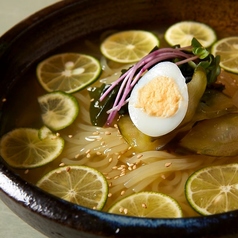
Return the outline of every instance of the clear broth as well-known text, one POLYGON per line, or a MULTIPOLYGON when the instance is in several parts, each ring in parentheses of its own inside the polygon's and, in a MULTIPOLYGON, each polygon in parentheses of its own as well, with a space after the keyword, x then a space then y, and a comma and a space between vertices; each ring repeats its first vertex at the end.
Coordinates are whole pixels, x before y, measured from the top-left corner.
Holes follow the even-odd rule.
MULTIPOLYGON (((38 81, 36 75, 36 65, 34 65, 15 85, 6 99, 2 113, 4 115, 2 118, 0 136, 14 128, 25 127, 40 128, 43 124, 41 118, 41 113, 40 108, 37 101, 37 97, 43 94, 47 93, 41 86, 38 81)), ((101 34, 89 36, 87 39, 76 40, 72 43, 68 44, 54 52, 51 55, 59 53, 72 52, 84 53, 87 54, 92 55, 98 58, 100 56, 99 47, 101 34)), ((15 173, 19 174, 22 178, 31 183, 35 184, 43 175, 52 170, 58 167, 61 162, 61 158, 60 156, 52 162, 44 166, 37 168, 28 170, 14 169, 15 173)), ((168 46, 163 38, 163 34, 164 30, 157 31, 156 29, 155 33, 159 36, 160 42, 160 47, 168 46)), ((185 216, 191 216, 198 215, 191 208, 189 214, 185 214, 185 216)), ((238 162, 238 158, 233 158, 234 162, 238 162)), ((108 198, 108 203, 110 203, 110 198, 108 198)), ((142 28, 145 30, 152 30, 148 29, 142 28)), ((174 146, 173 142, 170 146, 174 146)), ((202 155, 200 159, 204 159, 202 155)), ((106 210, 109 205, 106 205, 106 210)), ((172 180, 174 178, 168 178, 172 180)))

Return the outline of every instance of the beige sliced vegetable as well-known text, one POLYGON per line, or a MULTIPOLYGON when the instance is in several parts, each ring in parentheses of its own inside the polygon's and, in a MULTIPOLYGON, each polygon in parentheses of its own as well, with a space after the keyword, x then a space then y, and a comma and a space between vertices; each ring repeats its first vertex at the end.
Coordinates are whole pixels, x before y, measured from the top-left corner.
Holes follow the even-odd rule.
POLYGON ((203 96, 204 93, 207 85, 207 80, 206 73, 202 68, 198 68, 194 73, 192 79, 187 85, 188 89, 189 101, 187 112, 181 124, 182 125, 190 121, 193 117, 195 113, 202 96, 203 96))
POLYGON ((206 90, 199 104, 198 109, 196 113, 196 119, 199 120, 209 119, 217 117, 233 112, 238 112, 238 108, 234 106, 232 98, 227 96, 221 92, 217 90, 206 90))
POLYGON ((200 122, 192 128, 188 134, 180 141, 180 145, 185 148, 189 150, 193 151, 199 154, 202 154, 214 156, 233 156, 238 155, 238 114, 229 114, 217 118, 206 120, 200 122))
POLYGON ((139 130, 137 128, 132 122, 129 116, 122 116, 119 121, 118 124, 118 128, 123 137, 127 142, 128 144, 134 148, 135 148, 136 151, 141 152, 149 150, 155 150, 157 146, 155 141, 153 141, 153 138, 149 136, 144 134, 139 130))

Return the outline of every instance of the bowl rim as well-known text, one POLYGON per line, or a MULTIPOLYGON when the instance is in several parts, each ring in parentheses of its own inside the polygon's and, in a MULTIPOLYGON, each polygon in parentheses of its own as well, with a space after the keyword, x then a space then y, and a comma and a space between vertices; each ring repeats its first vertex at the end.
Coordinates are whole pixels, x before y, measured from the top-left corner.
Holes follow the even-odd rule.
MULTIPOLYGON (((90 229, 85 228, 84 232, 89 232, 102 233, 101 229, 104 229, 104 223, 107 223, 107 227, 108 231, 105 231, 104 235, 108 235, 108 232, 116 235, 121 230, 126 229, 129 227, 135 227, 142 230, 148 227, 155 232, 159 230, 162 226, 164 229, 173 227, 177 232, 186 227, 192 228, 191 231, 188 231, 189 235, 199 235, 199 232, 203 231, 209 227, 215 227, 221 223, 227 224, 228 226, 230 220, 238 219, 238 210, 236 210, 224 213, 206 216, 197 216, 186 218, 150 218, 134 217, 107 213, 107 212, 95 210, 71 203, 48 193, 29 183, 17 175, 5 164, 0 159, 0 199, 8 205, 8 201, 9 199, 21 206, 43 217, 48 220, 53 220, 54 222, 61 223, 75 229, 74 225, 68 223, 68 221, 59 218, 59 215, 63 217, 70 217, 77 220, 79 216, 88 215, 88 219, 96 219, 101 223, 98 230, 98 223, 95 228, 91 223, 90 229), (60 209, 55 214, 55 207, 60 209), (44 209, 42 209, 42 204, 45 204, 44 209)), ((81 224, 85 225, 86 221, 81 224)), ((123 233, 119 235, 125 236, 123 233)))

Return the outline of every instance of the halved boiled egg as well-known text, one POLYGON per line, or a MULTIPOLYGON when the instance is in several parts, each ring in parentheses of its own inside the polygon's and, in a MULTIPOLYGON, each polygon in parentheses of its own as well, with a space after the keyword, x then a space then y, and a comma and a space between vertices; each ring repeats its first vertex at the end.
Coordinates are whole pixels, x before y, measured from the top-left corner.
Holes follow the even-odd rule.
POLYGON ((161 62, 154 66, 147 72, 143 76, 135 86, 132 91, 129 100, 128 108, 131 119, 135 126, 143 133, 152 137, 156 137, 164 135, 175 129, 181 122, 185 116, 188 106, 188 91, 185 79, 177 65, 171 62, 161 62))

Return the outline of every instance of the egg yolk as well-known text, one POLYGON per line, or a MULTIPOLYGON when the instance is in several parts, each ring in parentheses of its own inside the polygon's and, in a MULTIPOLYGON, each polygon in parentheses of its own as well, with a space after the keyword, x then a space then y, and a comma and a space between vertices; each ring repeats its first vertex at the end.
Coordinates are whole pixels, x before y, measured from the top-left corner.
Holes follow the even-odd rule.
POLYGON ((138 92, 138 98, 137 102, 136 107, 141 109, 151 116, 164 117, 164 118, 173 116, 179 108, 179 103, 182 98, 182 96, 176 84, 173 79, 165 76, 160 76, 153 79, 141 88, 138 92))

